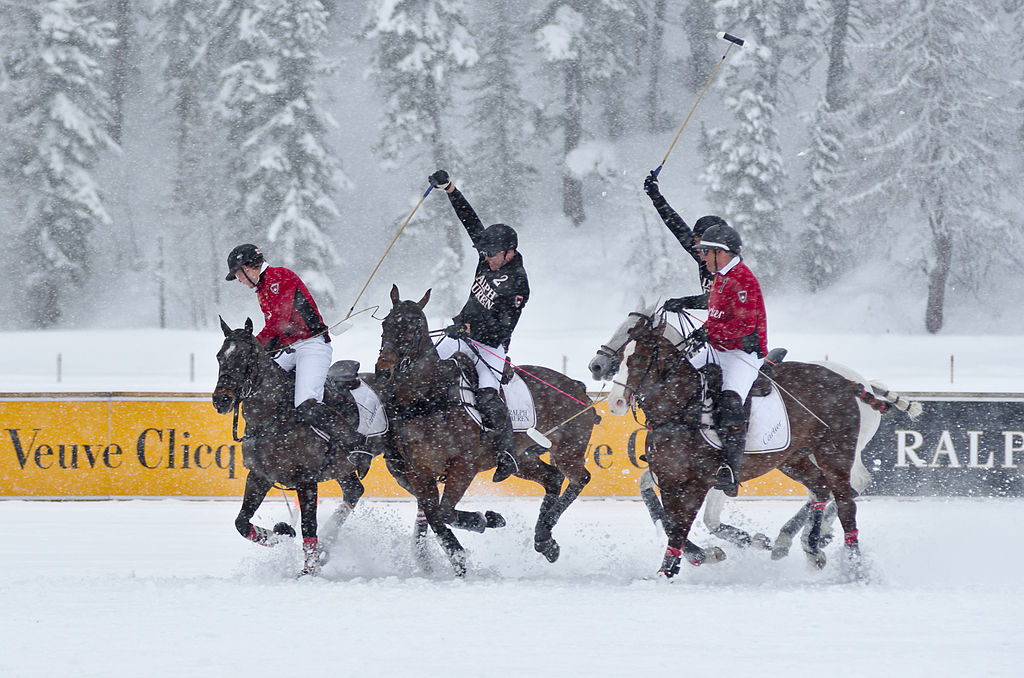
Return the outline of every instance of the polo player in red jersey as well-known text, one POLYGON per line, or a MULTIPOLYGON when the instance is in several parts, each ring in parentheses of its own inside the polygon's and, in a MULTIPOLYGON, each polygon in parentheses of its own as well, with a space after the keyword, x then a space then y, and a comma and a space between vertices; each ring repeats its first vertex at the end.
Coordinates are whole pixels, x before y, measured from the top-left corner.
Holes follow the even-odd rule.
POLYGON ((299 420, 315 427, 330 436, 331 440, 349 448, 362 440, 360 435, 323 402, 325 383, 333 352, 327 327, 310 292, 298 275, 288 268, 268 266, 259 247, 251 244, 242 244, 233 249, 227 259, 229 271, 226 280, 237 280, 255 292, 266 323, 256 338, 266 348, 280 351, 273 359, 283 370, 295 372, 294 402, 299 420))
POLYGON ((744 403, 767 353, 767 329, 765 308, 760 286, 756 278, 740 257, 741 241, 739 234, 724 222, 706 229, 697 248, 708 271, 714 275, 708 301, 708 317, 703 326, 689 336, 690 343, 700 345, 689 359, 693 366, 699 370, 709 363, 718 363, 722 373, 722 390, 715 403, 715 427, 723 445, 723 462, 714 477, 716 488, 733 497, 737 495, 740 467, 746 439, 746 422, 744 403))

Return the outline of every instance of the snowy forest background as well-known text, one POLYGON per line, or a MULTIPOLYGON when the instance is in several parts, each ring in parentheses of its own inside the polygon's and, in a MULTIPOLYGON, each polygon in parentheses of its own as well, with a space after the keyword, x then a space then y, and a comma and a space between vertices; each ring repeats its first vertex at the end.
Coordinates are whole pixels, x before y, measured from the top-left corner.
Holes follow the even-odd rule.
MULTIPOLYGON (((1022 59, 1024 0, 237 0, 1 0, 0 5, 0 283, 0 329, 131 327, 212 328, 226 307, 256 308, 239 285, 224 282, 226 253, 238 242, 260 243, 271 263, 296 269, 313 291, 329 324, 342 318, 437 168, 448 168, 485 223, 503 221, 516 226, 533 281, 539 266, 558 269, 564 283, 533 295, 571 299, 576 280, 606 281, 595 295, 620 300, 695 292, 695 266, 671 238, 641 189, 644 176, 660 163, 679 126, 729 45, 715 36, 723 29, 748 41, 744 49, 732 48, 662 172, 662 192, 690 224, 704 213, 719 213, 743 234, 747 259, 768 294, 840 305, 852 291, 874 290, 864 321, 928 332, 1024 332, 1024 249, 1022 59)), ((475 257, 445 198, 428 196, 365 295, 379 302, 396 280, 409 298, 432 286, 434 307, 454 314, 464 298, 475 257)))

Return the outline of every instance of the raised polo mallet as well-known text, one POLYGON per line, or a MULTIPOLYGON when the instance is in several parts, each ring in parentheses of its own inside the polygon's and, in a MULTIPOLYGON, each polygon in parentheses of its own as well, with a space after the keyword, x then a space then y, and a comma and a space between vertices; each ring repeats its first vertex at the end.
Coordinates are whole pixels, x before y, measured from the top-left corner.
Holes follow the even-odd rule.
POLYGON ((377 263, 366 282, 364 284, 345 317, 340 321, 330 328, 333 335, 340 335, 350 328, 345 323, 352 317, 354 309, 359 300, 367 288, 372 279, 397 240, 411 220, 414 215, 431 191, 436 187, 432 182, 404 222, 377 263))
POLYGON ((682 132, 713 80, 733 45, 742 47, 744 44, 744 40, 730 34, 723 32, 716 35, 730 43, 721 59, 716 66, 682 124, 660 165, 653 171, 653 175, 657 177, 664 165, 677 142, 682 132))

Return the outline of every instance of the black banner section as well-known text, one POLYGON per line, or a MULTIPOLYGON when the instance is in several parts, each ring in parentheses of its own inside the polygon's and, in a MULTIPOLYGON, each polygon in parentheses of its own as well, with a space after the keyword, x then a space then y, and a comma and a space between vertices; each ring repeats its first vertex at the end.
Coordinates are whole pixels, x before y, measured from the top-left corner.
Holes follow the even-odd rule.
POLYGON ((924 404, 924 412, 916 421, 898 412, 884 416, 877 433, 862 453, 862 458, 873 479, 864 494, 890 496, 949 496, 1024 497, 1024 395, 963 395, 951 394, 942 396, 910 396, 924 404))

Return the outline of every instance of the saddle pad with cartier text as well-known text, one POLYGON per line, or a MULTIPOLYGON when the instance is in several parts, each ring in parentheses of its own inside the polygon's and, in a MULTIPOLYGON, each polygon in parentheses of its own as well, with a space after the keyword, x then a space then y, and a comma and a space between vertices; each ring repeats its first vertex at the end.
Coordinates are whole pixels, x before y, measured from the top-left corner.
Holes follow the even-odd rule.
POLYGON ((383 435, 388 429, 388 422, 385 410, 378 396, 366 382, 361 379, 359 386, 351 391, 358 407, 359 419, 358 432, 364 436, 371 437, 383 435))
MULTIPOLYGON (((785 404, 777 387, 773 384, 769 395, 751 398, 746 440, 745 453, 750 454, 772 453, 784 450, 790 445, 791 439, 790 423, 785 404)), ((706 403, 701 422, 708 427, 700 430, 702 437, 715 448, 721 449, 720 439, 713 427, 710 403, 706 403)))

